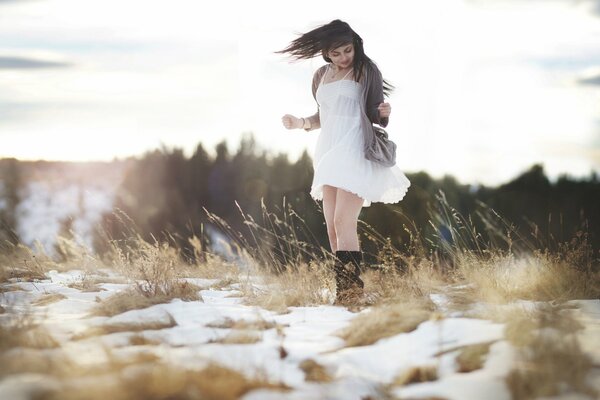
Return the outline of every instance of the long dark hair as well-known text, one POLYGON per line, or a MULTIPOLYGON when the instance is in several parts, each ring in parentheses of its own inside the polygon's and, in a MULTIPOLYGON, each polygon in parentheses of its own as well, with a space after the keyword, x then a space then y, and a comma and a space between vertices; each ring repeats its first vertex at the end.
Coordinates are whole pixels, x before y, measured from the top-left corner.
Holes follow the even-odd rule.
MULTIPOLYGON (((363 72, 363 66, 370 68, 376 63, 364 53, 363 42, 362 38, 351 28, 349 24, 338 19, 336 19, 328 23, 320 26, 304 34, 298 32, 301 36, 293 40, 285 49, 273 52, 279 54, 289 53, 295 60, 304 59, 310 59, 321 53, 325 61, 329 63, 332 61, 327 55, 330 50, 352 43, 354 48, 354 53, 353 65, 354 71, 359 71, 355 78, 358 82, 363 72)), ((383 91, 385 96, 389 97, 395 87, 388 82, 387 80, 383 79, 383 91)))

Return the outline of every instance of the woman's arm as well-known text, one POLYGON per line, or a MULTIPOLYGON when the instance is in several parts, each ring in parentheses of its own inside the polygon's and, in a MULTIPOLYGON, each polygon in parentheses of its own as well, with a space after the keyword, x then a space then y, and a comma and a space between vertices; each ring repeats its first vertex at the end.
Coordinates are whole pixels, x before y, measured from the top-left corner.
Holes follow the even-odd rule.
POLYGON ((382 75, 378 68, 373 63, 371 70, 371 75, 368 89, 366 104, 367 114, 371 122, 379 125, 385 128, 388 125, 389 117, 381 117, 379 111, 379 105, 384 102, 383 85, 383 80, 382 75))
POLYGON ((306 132, 316 129, 320 128, 320 113, 318 109, 317 112, 309 117, 305 117, 306 123, 305 121, 305 125, 303 128, 306 132))
MULTIPOLYGON (((307 132, 316 129, 320 128, 320 110, 318 106, 316 113, 310 116, 305 118, 306 120, 305 128, 304 128, 307 132)), ((316 70, 313 75, 312 86, 312 91, 313 97, 318 105, 318 101, 316 99, 316 92, 321 79, 322 75, 327 67, 327 65, 324 65, 316 70)))

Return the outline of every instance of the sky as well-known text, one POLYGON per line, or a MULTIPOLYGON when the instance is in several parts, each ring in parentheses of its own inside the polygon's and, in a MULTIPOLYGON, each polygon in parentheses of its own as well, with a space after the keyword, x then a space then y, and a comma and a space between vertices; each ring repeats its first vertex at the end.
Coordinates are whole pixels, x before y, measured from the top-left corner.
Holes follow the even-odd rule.
POLYGON ((285 130, 280 119, 285 114, 308 117, 318 110, 311 92, 312 74, 324 61, 321 56, 299 62, 275 52, 303 33, 338 18, 347 22, 363 39, 365 51, 396 89, 387 100, 393 109, 386 130, 398 146, 397 164, 405 173, 425 171, 434 176, 453 175, 461 182, 494 185, 506 182, 535 163, 541 163, 551 179, 563 174, 582 178, 600 170, 600 1, 596 0, 412 0, 381 1, 374 4, 354 1, 223 1, 207 3, 189 0, 157 1, 0 0, 0 158, 63 160, 109 160, 143 153, 161 146, 180 147, 190 156, 199 142, 213 155, 215 145, 225 139, 231 152, 235 152, 242 137, 252 132, 259 148, 271 154, 287 153, 292 162, 306 149, 312 157, 320 130, 285 130))

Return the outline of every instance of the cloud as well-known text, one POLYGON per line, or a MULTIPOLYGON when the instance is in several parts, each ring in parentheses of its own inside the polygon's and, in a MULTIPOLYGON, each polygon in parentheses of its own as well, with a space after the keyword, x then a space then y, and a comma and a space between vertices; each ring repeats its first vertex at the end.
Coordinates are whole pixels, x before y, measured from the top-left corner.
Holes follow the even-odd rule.
POLYGON ((583 3, 588 7, 591 12, 597 16, 600 16, 600 0, 570 0, 570 1, 575 3, 576 4, 583 3))
POLYGON ((545 55, 539 51, 534 54, 522 55, 521 59, 527 62, 540 65, 546 70, 583 71, 581 70, 592 69, 600 65, 600 54, 596 54, 598 46, 591 43, 579 43, 575 43, 575 37, 573 43, 568 50, 556 49, 547 49, 545 55))
POLYGON ((584 85, 600 85, 600 72, 596 74, 585 78, 579 78, 577 82, 584 85))
POLYGON ((0 98, 0 119, 5 122, 11 120, 18 120, 22 118, 27 118, 32 117, 33 113, 37 111, 43 110, 47 105, 38 103, 28 102, 2 101, 0 98))
MULTIPOLYGON (((0 6, 5 4, 16 3, 20 3, 33 1, 31 0, 0 0, 0 6)), ((34 1, 36 0, 33 0, 34 1)))
POLYGON ((4 56, 0 56, 0 69, 29 69, 52 68, 61 68, 70 67, 74 64, 64 62, 43 60, 35 59, 26 57, 4 56))
POLYGON ((467 0, 466 2, 470 4, 476 5, 487 6, 493 6, 501 4, 499 3, 508 4, 512 3, 515 4, 533 4, 537 3, 539 4, 546 5, 550 3, 561 3, 568 4, 579 8, 582 3, 584 8, 586 8, 593 14, 600 17, 600 0, 526 0, 528 1, 520 0, 467 0))

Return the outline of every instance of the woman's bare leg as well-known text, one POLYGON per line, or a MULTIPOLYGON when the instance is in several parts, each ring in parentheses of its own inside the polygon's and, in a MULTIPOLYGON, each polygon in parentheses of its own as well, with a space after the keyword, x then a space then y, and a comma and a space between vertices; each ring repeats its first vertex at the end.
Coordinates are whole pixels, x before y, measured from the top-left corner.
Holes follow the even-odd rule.
POLYGON ((328 235, 332 253, 334 254, 337 250, 337 238, 334 223, 334 213, 336 206, 336 198, 337 188, 332 186, 327 185, 323 185, 323 210, 326 222, 327 230, 328 235))
POLYGON ((333 219, 337 238, 337 250, 360 251, 357 229, 357 222, 364 200, 355 194, 339 188, 337 190, 335 208, 333 219))

